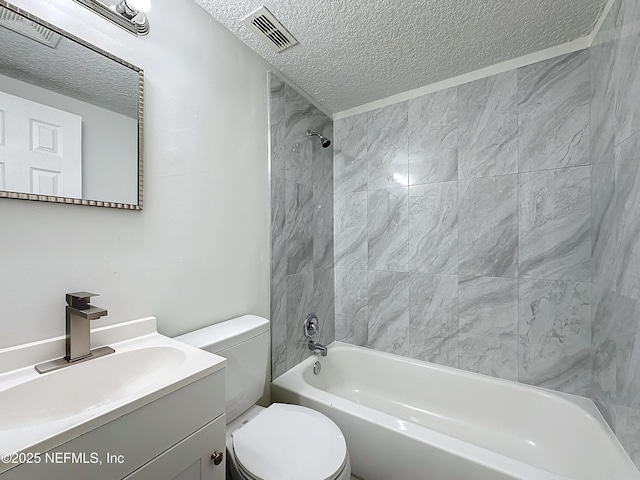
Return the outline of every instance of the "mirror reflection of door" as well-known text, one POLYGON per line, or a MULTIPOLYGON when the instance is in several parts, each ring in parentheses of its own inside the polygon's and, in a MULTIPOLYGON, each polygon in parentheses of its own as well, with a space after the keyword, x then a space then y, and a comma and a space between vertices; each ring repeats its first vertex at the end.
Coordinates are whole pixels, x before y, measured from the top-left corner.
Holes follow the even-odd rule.
POLYGON ((14 192, 82 198, 82 117, 18 97, 0 92, 0 147, 2 154, 0 161, 0 189, 14 192))
POLYGON ((0 203, 3 198, 36 200, 142 210, 142 109, 144 76, 142 70, 31 15, 27 16, 5 0, 0 0, 0 91, 8 96, 0 96, 0 203), (16 104, 16 96, 24 100, 16 104), (75 200, 60 202, 68 198, 75 200))

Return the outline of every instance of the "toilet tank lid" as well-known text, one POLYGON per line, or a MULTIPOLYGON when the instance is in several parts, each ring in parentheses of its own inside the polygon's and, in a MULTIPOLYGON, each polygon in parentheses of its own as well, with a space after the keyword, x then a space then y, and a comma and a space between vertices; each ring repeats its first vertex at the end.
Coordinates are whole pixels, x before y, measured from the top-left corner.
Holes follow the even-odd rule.
POLYGON ((245 315, 208 326, 174 338, 182 342, 197 348, 204 349, 212 353, 216 353, 243 342, 255 336, 269 331, 269 320, 255 315, 245 315))

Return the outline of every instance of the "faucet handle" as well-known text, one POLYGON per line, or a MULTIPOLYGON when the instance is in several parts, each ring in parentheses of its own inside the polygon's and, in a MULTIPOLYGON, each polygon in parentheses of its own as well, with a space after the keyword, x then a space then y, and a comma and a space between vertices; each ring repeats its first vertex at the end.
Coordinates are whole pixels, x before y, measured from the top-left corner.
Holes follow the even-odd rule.
POLYGON ((319 326, 317 317, 314 313, 310 313, 306 318, 304 322, 304 335, 307 339, 311 339, 316 336, 319 332, 319 326))
POLYGON ((88 292, 77 292, 73 293, 66 293, 66 301, 69 306, 76 308, 86 308, 89 304, 91 297, 99 296, 99 294, 92 293, 88 292))

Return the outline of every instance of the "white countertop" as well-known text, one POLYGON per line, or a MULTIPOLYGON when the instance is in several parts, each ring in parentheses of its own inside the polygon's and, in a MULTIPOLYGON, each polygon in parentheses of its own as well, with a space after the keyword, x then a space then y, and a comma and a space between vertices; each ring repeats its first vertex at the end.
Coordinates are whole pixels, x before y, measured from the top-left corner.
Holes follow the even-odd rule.
MULTIPOLYGON (((64 356, 65 336, 0 350, 0 453, 30 452, 42 453, 96 428, 223 368, 227 362, 224 358, 187 345, 157 333, 155 317, 142 319, 92 330, 91 348, 111 346, 115 353, 40 375, 35 369, 34 365, 64 356)), ((0 473, 14 465, 0 462, 0 473)))

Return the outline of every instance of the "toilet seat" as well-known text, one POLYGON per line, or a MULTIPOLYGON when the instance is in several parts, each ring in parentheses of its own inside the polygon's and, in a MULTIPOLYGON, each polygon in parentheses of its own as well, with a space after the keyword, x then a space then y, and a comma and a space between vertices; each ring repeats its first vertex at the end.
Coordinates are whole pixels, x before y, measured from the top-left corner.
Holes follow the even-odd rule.
POLYGON ((243 475, 252 480, 298 480, 302 478, 310 480, 333 480, 341 473, 348 459, 345 439, 341 431, 329 418, 314 410, 302 406, 275 403, 266 409, 252 420, 232 434, 233 454, 243 475))

